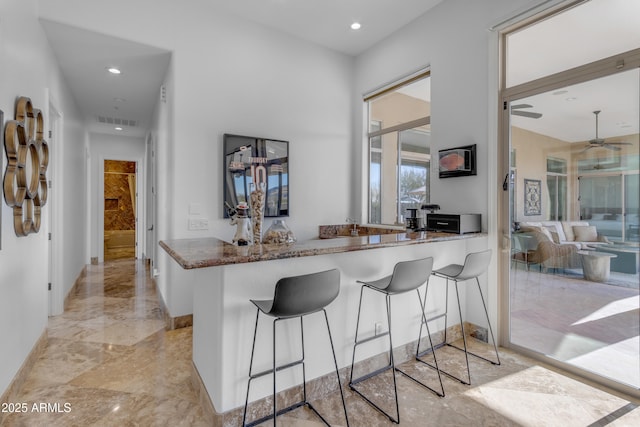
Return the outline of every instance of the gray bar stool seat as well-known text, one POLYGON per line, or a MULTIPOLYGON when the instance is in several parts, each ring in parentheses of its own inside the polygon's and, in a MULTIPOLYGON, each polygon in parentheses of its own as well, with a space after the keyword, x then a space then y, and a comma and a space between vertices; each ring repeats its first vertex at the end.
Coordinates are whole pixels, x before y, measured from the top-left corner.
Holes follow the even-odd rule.
MULTIPOLYGON (((433 267, 433 257, 421 259, 396 263, 392 274, 377 280, 365 282, 357 281, 362 284, 360 294, 353 354, 349 387, 376 409, 385 415, 395 423, 400 423, 400 418, 396 377, 396 370, 410 379, 440 396, 444 397, 444 391, 436 357, 426 321, 423 301, 418 288, 428 281, 433 267), (439 382, 439 391, 429 386, 423 382, 396 367, 393 352, 391 320, 391 305, 390 296, 413 291, 417 292, 422 319, 421 324, 427 325, 427 333, 433 354, 433 358, 439 382), (365 288, 385 294, 388 328, 388 332, 377 334, 367 338, 359 340, 358 335, 360 317, 362 306, 363 292, 365 288), (353 377, 356 349, 360 345, 385 336, 389 336, 389 365, 370 373, 361 376, 355 379, 353 377), (356 388, 357 384, 390 369, 392 370, 396 412, 395 418, 381 408, 362 392, 356 388)), ((425 362, 416 357, 419 362, 425 362)), ((426 365, 432 367, 431 363, 426 365)))
POLYGON ((322 311, 325 319, 341 397, 347 426, 349 423, 344 396, 338 370, 338 366, 325 307, 338 297, 340 286, 340 272, 336 269, 326 271, 298 276, 283 278, 278 281, 275 287, 274 298, 270 300, 250 300, 257 308, 246 398, 243 415, 243 426, 254 426, 272 418, 274 427, 278 416, 297 408, 305 405, 311 409, 326 425, 330 425, 326 420, 307 399, 305 362, 304 357, 304 338, 303 317, 322 311), (276 323, 282 320, 300 318, 301 341, 302 355, 300 360, 285 364, 280 366, 276 366, 276 323), (251 380, 273 373, 273 414, 246 424, 247 410, 251 380), (291 368, 302 364, 303 382, 303 400, 277 411, 276 394, 276 372, 291 368), (253 374, 253 364, 258 324, 260 313, 274 318, 273 323, 273 368, 259 373, 253 374))
MULTIPOLYGON (((500 365, 500 361, 496 342, 493 334, 485 301, 483 296, 478 277, 487 271, 491 258, 492 253, 490 249, 484 251, 467 254, 463 265, 455 264, 451 264, 439 269, 433 271, 432 274, 437 277, 445 278, 447 282, 445 307, 448 308, 449 280, 454 281, 455 285, 457 303, 464 348, 462 348, 447 342, 447 319, 448 311, 446 308, 444 313, 427 319, 426 323, 444 317, 445 321, 444 338, 443 342, 436 347, 446 345, 464 352, 467 372, 467 381, 441 369, 438 369, 446 375, 459 381, 464 384, 471 385, 471 379, 468 354, 489 362, 495 365, 500 365), (458 283, 465 281, 475 279, 487 321, 489 331, 494 348, 496 360, 491 360, 477 354, 470 352, 467 347, 467 343, 459 296, 458 283)), ((422 352, 418 346, 418 358, 433 350, 428 349, 422 352)), ((428 286, 425 295, 425 303, 428 290, 428 286)))

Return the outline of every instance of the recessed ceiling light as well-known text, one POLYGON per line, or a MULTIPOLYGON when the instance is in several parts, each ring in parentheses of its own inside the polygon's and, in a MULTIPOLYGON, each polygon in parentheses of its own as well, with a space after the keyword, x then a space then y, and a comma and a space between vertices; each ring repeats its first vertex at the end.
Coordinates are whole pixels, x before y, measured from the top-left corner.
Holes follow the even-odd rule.
POLYGON ((567 100, 565 101, 574 101, 578 99, 575 97, 570 97, 565 99, 567 100))
POLYGON ((115 130, 120 131, 124 130, 123 129, 122 127, 115 127, 115 130))
POLYGON ((351 29, 356 30, 360 29, 361 28, 361 24, 358 22, 353 22, 350 27, 351 29))
POLYGON ((121 74, 121 70, 115 67, 108 67, 107 69, 110 73, 118 75, 119 74, 121 74))
POLYGON ((118 102, 125 102, 126 100, 124 98, 116 97, 112 99, 115 101, 118 102))

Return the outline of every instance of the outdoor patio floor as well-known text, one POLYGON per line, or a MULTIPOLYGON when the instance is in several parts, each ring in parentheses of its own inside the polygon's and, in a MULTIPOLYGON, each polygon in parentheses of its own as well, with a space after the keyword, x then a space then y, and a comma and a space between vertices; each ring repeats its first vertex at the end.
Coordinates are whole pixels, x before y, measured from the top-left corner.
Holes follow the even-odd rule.
POLYGON ((520 263, 517 268, 511 268, 511 343, 549 356, 635 388, 640 388, 640 297, 638 289, 638 274, 632 275, 612 272, 608 284, 585 281, 577 271, 568 271, 557 274, 539 272, 537 266, 532 266, 528 272, 520 263))

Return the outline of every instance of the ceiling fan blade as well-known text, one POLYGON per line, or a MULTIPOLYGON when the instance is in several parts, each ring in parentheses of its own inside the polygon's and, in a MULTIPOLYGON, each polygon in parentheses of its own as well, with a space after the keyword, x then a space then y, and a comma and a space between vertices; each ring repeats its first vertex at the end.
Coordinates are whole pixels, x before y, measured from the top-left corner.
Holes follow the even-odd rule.
POLYGON ((606 143, 602 145, 604 146, 603 147, 608 149, 611 150, 616 151, 620 151, 621 149, 620 147, 609 145, 611 144, 606 143))
POLYGON ((596 146, 592 145, 587 145, 585 148, 580 151, 580 153, 583 153, 593 148, 596 148, 596 146))
POLYGON ((632 143, 626 142, 606 142, 605 145, 632 145, 632 143))
POLYGON ((542 117, 542 114, 540 113, 531 112, 514 110, 514 111, 511 112, 511 114, 525 117, 530 118, 538 119, 538 118, 542 117))
POLYGON ((519 104, 517 105, 512 105, 511 107, 512 111, 514 109, 528 108, 532 108, 533 106, 529 104, 519 104))

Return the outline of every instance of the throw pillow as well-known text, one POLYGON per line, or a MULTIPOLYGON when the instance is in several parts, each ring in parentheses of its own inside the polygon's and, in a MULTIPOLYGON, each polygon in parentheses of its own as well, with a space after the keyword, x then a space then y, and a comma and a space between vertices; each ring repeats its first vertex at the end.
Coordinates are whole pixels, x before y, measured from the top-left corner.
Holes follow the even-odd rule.
POLYGON ((553 241, 553 238, 551 232, 546 228, 543 227, 539 230, 551 241, 553 241))
POLYGON ((574 226, 573 229, 575 236, 575 241, 582 242, 593 242, 597 241, 598 236, 597 235, 597 230, 595 226, 574 226))

